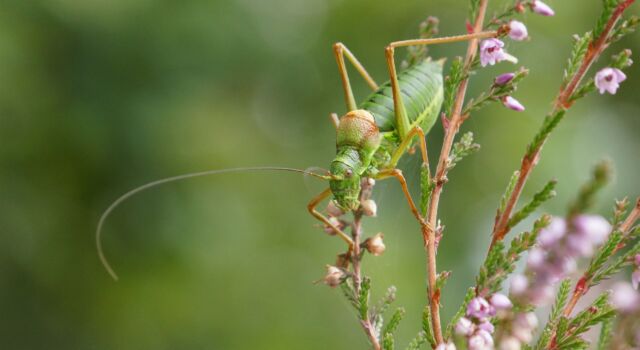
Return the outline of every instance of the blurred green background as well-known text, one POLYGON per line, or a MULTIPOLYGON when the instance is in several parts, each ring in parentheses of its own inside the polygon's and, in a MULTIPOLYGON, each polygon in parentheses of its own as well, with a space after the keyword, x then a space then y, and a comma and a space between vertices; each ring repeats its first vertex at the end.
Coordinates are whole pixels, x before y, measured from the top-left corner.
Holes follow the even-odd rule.
MULTIPOLYGON (((334 151, 334 130, 327 117, 330 112, 344 113, 343 99, 331 45, 338 40, 347 44, 379 82, 387 79, 383 48, 391 40, 415 37, 418 23, 430 14, 441 18, 441 36, 464 32, 467 1, 413 0, 394 2, 379 0, 192 0, 180 1, 126 0, 3 0, 0 4, 0 310, 0 348, 6 349, 358 349, 367 344, 351 309, 338 291, 314 283, 343 246, 340 241, 321 232, 306 212, 305 204, 324 184, 289 173, 236 174, 197 179, 165 186, 136 197, 118 209, 107 223, 103 244, 122 280, 113 282, 98 262, 93 235, 99 215, 116 196, 133 187, 158 178, 204 169, 259 165, 327 168, 334 151)), ((452 315, 483 258, 499 196, 556 93, 574 33, 588 31, 599 14, 599 1, 548 1, 558 12, 555 17, 523 15, 533 41, 508 44, 508 50, 532 71, 515 95, 528 109, 518 114, 495 104, 474 115, 462 129, 473 130, 483 150, 460 164, 451 174, 442 202, 441 216, 446 227, 439 257, 439 268, 454 271, 443 295, 445 322, 452 315)), ((601 196, 596 212, 608 213, 613 198, 638 194, 640 107, 640 68, 635 65, 616 96, 593 95, 576 105, 545 147, 542 160, 525 191, 526 200, 549 178, 558 178, 558 196, 542 210, 560 215, 597 160, 607 157, 615 163, 617 178, 601 196)), ((390 283, 398 286, 398 303, 409 310, 399 332, 402 346, 418 331, 420 312, 425 303, 424 258, 419 232, 395 182, 376 185, 379 217, 365 222, 368 233, 384 232, 388 249, 383 257, 366 259, 364 271, 372 277, 377 297, 390 283)), ((503 63, 480 71, 471 84, 469 97, 481 92, 497 74, 515 69, 510 63, 503 63)), ((465 43, 432 49, 433 57, 451 57, 465 53, 465 43)), ((437 125, 427 137, 431 154, 438 155, 442 132, 437 125)), ((402 166, 415 188, 418 157, 405 158, 402 166)), ((611 48, 616 51, 626 47, 640 53, 637 33, 611 48)), ((352 73, 358 98, 369 94, 365 84, 352 73)), ((505 2, 491 1, 494 11, 505 2)))

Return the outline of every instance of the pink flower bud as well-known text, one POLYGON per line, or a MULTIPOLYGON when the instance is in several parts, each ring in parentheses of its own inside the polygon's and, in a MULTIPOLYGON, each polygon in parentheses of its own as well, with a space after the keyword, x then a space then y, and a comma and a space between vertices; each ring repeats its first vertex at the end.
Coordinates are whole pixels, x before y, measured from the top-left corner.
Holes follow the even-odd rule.
POLYGON ((468 341, 468 350, 488 350, 493 349, 494 342, 492 336, 488 332, 481 330, 477 331, 468 341))
POLYGON ((528 38, 528 32, 526 26, 521 22, 514 20, 512 20, 509 24, 509 37, 514 40, 519 41, 520 41, 524 40, 528 38))
POLYGON ((508 336, 501 339, 499 346, 499 350, 520 350, 521 348, 521 342, 516 338, 512 336, 508 336))
POLYGON ((477 297, 472 299, 469 304, 467 308, 467 315, 480 319, 493 316, 495 315, 495 309, 489 304, 487 300, 481 297, 477 297))
POLYGON ((377 215, 377 205, 374 200, 370 199, 366 199, 368 200, 364 200, 361 204, 361 207, 364 214, 364 215, 374 217, 377 215))
POLYGON ((519 101, 514 98, 510 96, 506 96, 502 101, 504 106, 512 110, 520 112, 525 110, 525 108, 519 101))
POLYGON ((541 246, 548 248, 552 247, 565 235, 567 226, 565 220, 558 217, 554 217, 551 221, 548 226, 541 230, 539 234, 537 239, 541 246))
POLYGON ((596 73, 595 80, 595 85, 599 90, 600 94, 604 94, 605 91, 609 92, 611 95, 616 93, 620 83, 626 80, 626 76, 620 69, 607 67, 603 69, 596 73))
POLYGON ((554 10, 546 4, 541 1, 537 0, 534 0, 531 6, 532 6, 532 10, 536 13, 545 16, 554 16, 555 14, 554 10))
POLYGON ((481 330, 483 330, 491 334, 495 331, 495 327, 494 326, 491 322, 486 319, 482 321, 478 327, 481 330))
POLYGON ((614 307, 621 312, 626 313, 633 312, 640 309, 640 294, 632 286, 627 283, 622 282, 618 282, 612 287, 613 293, 610 300, 614 307))
POLYGON ((469 336, 474 333, 475 329, 475 325, 468 319, 464 317, 461 317, 456 324, 455 329, 456 334, 463 336, 469 336))
POLYGON ((545 261, 545 254, 543 250, 539 248, 534 248, 529 251, 529 252, 527 260, 527 266, 532 269, 536 269, 541 268, 545 261))
POLYGON ((516 274, 518 275, 513 276, 511 281, 510 284, 510 293, 511 293, 516 296, 521 295, 526 291, 529 283, 527 277, 521 274, 516 274))
POLYGON ((497 310, 503 310, 510 309, 513 305, 509 298, 508 297, 504 295, 499 293, 496 293, 491 296, 490 301, 491 305, 497 310))
POLYGON ((335 266, 327 265, 326 268, 327 271, 323 280, 325 284, 331 287, 336 287, 341 284, 346 276, 345 272, 341 269, 335 266))
POLYGON ((379 256, 380 255, 385 251, 386 247, 383 241, 383 235, 382 233, 378 233, 374 236, 369 238, 364 242, 365 246, 369 253, 370 253, 375 256, 379 256))
POLYGON ((606 241, 610 233, 612 228, 608 221, 602 217, 597 215, 581 215, 576 217, 573 223, 577 233, 582 235, 594 245, 600 245, 606 241))
POLYGON ((436 350, 456 350, 456 346, 452 343, 440 343, 436 348, 436 350))
POLYGON ((505 73, 496 77, 494 81, 494 84, 498 86, 502 86, 506 84, 512 80, 515 76, 515 74, 513 73, 505 73))
POLYGON ((517 59, 507 53, 503 50, 504 44, 501 40, 495 38, 491 38, 485 40, 481 42, 480 47, 480 57, 481 65, 484 67, 488 65, 493 65, 501 61, 507 60, 512 62, 517 63, 517 59))

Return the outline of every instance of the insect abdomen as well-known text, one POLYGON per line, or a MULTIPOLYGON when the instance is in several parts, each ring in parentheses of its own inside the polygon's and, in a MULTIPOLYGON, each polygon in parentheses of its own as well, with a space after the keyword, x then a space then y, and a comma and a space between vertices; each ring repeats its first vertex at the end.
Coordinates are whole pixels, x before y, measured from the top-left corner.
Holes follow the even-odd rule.
MULTIPOLYGON (((425 132, 431 128, 436 120, 442 104, 443 92, 442 63, 429 60, 425 60, 399 73, 398 79, 407 115, 412 125, 417 121, 425 132)), ((383 84, 362 103, 359 107, 372 113, 380 131, 385 132, 396 130, 396 122, 390 80, 383 84)))

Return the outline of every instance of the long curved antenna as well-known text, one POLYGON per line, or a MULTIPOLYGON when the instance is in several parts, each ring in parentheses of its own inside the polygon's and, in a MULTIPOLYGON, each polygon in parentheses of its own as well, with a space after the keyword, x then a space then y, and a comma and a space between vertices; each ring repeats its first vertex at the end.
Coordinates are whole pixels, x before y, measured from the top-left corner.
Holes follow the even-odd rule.
POLYGON ((114 201, 103 213, 100 218, 98 223, 95 235, 97 252, 100 260, 103 266, 112 278, 117 281, 118 277, 108 261, 103 251, 101 239, 103 227, 106 220, 115 208, 131 197, 145 190, 162 185, 167 183, 179 181, 192 178, 227 173, 250 171, 282 171, 295 172, 316 177, 325 180, 332 179, 330 175, 324 176, 308 171, 293 168, 283 167, 273 167, 268 166, 264 167, 245 167, 210 170, 199 172, 184 174, 157 180, 137 187, 127 192, 114 201))

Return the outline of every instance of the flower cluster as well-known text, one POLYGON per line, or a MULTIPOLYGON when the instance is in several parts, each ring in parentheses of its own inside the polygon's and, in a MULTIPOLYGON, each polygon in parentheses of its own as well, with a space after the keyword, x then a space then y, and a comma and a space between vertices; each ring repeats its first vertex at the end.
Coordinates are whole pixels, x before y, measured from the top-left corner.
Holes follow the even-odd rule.
POLYGON ((494 326, 490 319, 495 316, 499 312, 511 309, 513 305, 507 296, 497 293, 492 295, 488 302, 484 297, 477 297, 471 300, 467 308, 466 315, 459 319, 455 327, 456 335, 465 336, 468 350, 488 350, 493 349, 494 341, 492 334, 494 333, 494 326))
POLYGON ((555 293, 554 286, 557 282, 566 277, 577 268, 577 259, 592 256, 595 248, 604 243, 611 231, 611 226, 608 221, 600 216, 590 215, 578 215, 569 222, 562 218, 555 217, 547 227, 540 232, 537 241, 538 245, 529 252, 526 275, 517 275, 512 279, 510 292, 515 297, 525 299, 538 306, 545 305, 553 299, 555 293))

